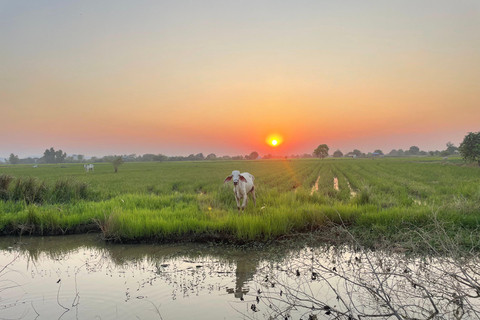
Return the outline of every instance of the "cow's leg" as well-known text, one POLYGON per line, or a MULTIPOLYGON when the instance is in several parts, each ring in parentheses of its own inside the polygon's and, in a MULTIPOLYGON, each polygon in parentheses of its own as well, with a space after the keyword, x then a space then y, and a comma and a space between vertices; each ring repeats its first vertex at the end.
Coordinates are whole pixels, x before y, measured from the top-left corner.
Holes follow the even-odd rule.
POLYGON ((254 203, 255 207, 256 205, 256 199, 255 190, 255 186, 254 188, 253 186, 251 191, 254 203))
POLYGON ((235 193, 235 197, 237 205, 237 208, 239 212, 240 210, 240 200, 237 194, 238 193, 235 193))
POLYGON ((248 203, 248 194, 246 194, 243 199, 242 208, 242 210, 246 210, 245 209, 248 203))

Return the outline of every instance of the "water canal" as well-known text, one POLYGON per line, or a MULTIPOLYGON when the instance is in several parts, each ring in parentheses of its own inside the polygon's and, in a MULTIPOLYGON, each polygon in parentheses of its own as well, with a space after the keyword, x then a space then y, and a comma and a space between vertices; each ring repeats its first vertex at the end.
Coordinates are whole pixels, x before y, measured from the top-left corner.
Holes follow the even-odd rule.
POLYGON ((461 311, 468 319, 480 316, 475 311, 478 306, 477 299, 461 300, 463 304, 469 303, 474 308, 458 308, 460 299, 455 303, 447 299, 438 299, 433 305, 425 298, 427 291, 419 287, 430 281, 432 297, 436 291, 441 296, 448 293, 444 284, 435 282, 441 270, 429 274, 427 266, 435 265, 434 261, 426 259, 405 260, 388 254, 361 253, 345 249, 286 244, 243 247, 213 244, 109 244, 100 240, 97 235, 75 235, 63 237, 0 237, 0 319, 230 319, 341 319, 356 318, 363 314, 390 315, 390 308, 371 292, 371 288, 384 289, 380 294, 386 294, 398 312, 425 318, 438 308, 449 319, 461 311))

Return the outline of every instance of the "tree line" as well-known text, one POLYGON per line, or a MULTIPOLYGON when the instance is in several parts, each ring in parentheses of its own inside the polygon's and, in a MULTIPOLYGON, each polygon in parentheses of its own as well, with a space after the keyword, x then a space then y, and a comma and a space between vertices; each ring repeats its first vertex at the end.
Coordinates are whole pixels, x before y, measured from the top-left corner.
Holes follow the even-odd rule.
MULTIPOLYGON (((408 150, 398 149, 393 149, 388 153, 384 153, 381 149, 377 149, 372 152, 364 153, 357 149, 355 149, 352 151, 344 154, 343 152, 338 149, 332 153, 333 158, 345 157, 369 157, 382 156, 393 157, 416 156, 439 156, 444 157, 460 153, 459 148, 449 141, 446 145, 447 149, 440 151, 439 150, 433 151, 422 151, 418 146, 411 146, 408 150)), ((324 158, 329 156, 329 149, 326 144, 322 144, 315 149, 313 153, 314 156, 320 158, 324 158)))
MULTIPOLYGON (((119 161, 119 156, 122 162, 134 162, 191 161, 214 160, 245 160, 268 159, 285 159, 310 158, 314 157, 321 158, 329 157, 329 147, 325 144, 321 144, 310 154, 283 156, 277 156, 270 154, 265 155, 261 158, 258 152, 254 151, 247 155, 227 156, 218 156, 212 152, 205 157, 203 153, 191 154, 188 156, 167 156, 163 154, 146 154, 138 156, 136 154, 124 155, 110 155, 102 157, 91 157, 88 162, 95 163, 119 161)), ((339 150, 334 151, 332 155, 334 158, 347 157, 369 157, 382 156, 392 157, 415 156, 438 156, 445 157, 459 153, 466 162, 473 162, 478 161, 480 166, 480 132, 469 132, 458 148, 451 142, 446 142, 446 149, 441 151, 422 151, 418 146, 411 146, 408 150, 398 149, 392 149, 389 153, 385 154, 382 150, 377 149, 372 152, 364 153, 356 149, 345 154, 339 150)), ((11 152, 8 162, 11 164, 41 164, 64 163, 83 163, 87 162, 85 156, 80 154, 69 156, 64 151, 51 148, 45 150, 43 157, 37 158, 30 158, 21 159, 16 155, 11 152)))

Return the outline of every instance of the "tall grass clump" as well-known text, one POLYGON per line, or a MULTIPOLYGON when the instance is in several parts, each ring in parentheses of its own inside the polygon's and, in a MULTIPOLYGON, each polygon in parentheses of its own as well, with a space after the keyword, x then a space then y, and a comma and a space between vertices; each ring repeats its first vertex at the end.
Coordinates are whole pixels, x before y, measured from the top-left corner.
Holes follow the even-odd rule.
POLYGON ((15 182, 12 190, 10 196, 10 200, 17 201, 22 201, 28 204, 35 203, 42 203, 48 190, 45 182, 40 181, 35 178, 29 177, 27 178, 18 178, 15 182))
POLYGON ((89 200, 93 195, 90 191, 86 182, 81 182, 71 178, 65 178, 57 180, 52 186, 45 182, 33 177, 27 177, 15 178, 9 175, 2 175, 0 178, 0 200, 6 201, 23 202, 27 204, 42 204, 49 203, 53 204, 66 203, 76 200, 89 200))
POLYGON ((372 186, 371 188, 368 184, 364 184, 361 188, 355 199, 355 202, 360 205, 366 205, 371 203, 373 193, 372 186))
POLYGON ((4 174, 0 176, 0 200, 8 200, 9 196, 9 192, 8 191, 10 184, 14 178, 12 176, 4 174))
POLYGON ((118 233, 119 226, 118 225, 118 218, 119 214, 116 212, 112 212, 107 215, 104 211, 104 213, 103 217, 99 218, 94 218, 93 220, 100 229, 102 233, 105 240, 116 241, 120 240, 118 233))
POLYGON ((77 181, 72 178, 67 178, 58 180, 50 190, 50 195, 49 202, 54 203, 66 203, 75 200, 85 200, 89 198, 88 186, 87 183, 77 181))

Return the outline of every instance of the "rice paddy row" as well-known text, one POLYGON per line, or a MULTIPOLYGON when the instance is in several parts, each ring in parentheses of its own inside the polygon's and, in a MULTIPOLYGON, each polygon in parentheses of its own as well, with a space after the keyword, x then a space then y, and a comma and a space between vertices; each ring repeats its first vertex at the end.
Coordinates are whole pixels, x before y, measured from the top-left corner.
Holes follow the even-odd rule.
POLYGON ((95 172, 85 172, 82 165, 47 165, 34 168, 27 166, 0 166, 0 176, 13 178, 9 186, 0 187, 0 231, 4 234, 65 234, 101 230, 105 238, 120 241, 223 240, 236 242, 265 241, 306 232, 327 231, 334 225, 345 226, 365 242, 372 244, 380 239, 398 240, 399 234, 420 229, 427 230, 441 223, 466 246, 477 246, 480 240, 471 237, 477 230, 480 220, 480 169, 471 167, 443 164, 440 160, 423 162, 394 159, 377 159, 373 161, 365 159, 307 159, 287 161, 221 161, 145 163, 125 163, 116 174, 110 164, 95 164, 95 172), (222 182, 235 169, 252 173, 256 179, 257 207, 250 201, 244 213, 238 213, 231 186, 222 182), (22 196, 18 181, 30 181, 30 185, 44 185, 45 195, 37 201, 22 196), (75 193, 63 184, 63 196, 51 197, 60 181, 71 181, 72 188, 83 187, 75 193))

